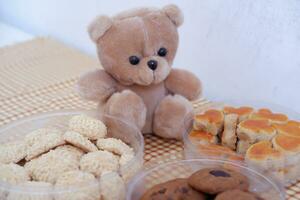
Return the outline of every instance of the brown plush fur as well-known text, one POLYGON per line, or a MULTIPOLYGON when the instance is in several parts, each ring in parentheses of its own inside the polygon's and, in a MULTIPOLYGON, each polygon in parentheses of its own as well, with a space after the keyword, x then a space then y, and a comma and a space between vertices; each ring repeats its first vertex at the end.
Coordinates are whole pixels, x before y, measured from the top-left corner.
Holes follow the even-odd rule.
POLYGON ((80 80, 78 86, 81 95, 87 99, 99 102, 99 107, 105 113, 122 118, 127 121, 134 124, 145 133, 149 133, 153 131, 158 135, 163 137, 180 139, 182 133, 186 130, 184 119, 192 114, 192 104, 187 100, 195 100, 201 93, 201 84, 198 78, 187 70, 171 69, 178 45, 178 36, 177 27, 181 25, 183 21, 183 17, 181 12, 177 6, 169 5, 161 9, 142 8, 124 12, 119 14, 114 17, 101 16, 95 19, 88 28, 91 39, 95 42, 98 50, 98 55, 104 70, 98 70, 84 75, 80 80), (137 56, 140 60, 138 64, 132 65, 129 61, 129 56, 137 56), (149 60, 153 60, 157 61, 157 68, 153 71, 147 64, 149 60), (161 47, 167 48, 167 56, 159 56, 157 53, 161 47))

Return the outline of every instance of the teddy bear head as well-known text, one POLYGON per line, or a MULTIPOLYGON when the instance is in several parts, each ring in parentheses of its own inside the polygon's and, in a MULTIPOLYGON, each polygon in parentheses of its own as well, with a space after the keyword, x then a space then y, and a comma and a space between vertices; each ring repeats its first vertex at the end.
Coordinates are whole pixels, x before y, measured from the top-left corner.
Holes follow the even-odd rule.
POLYGON ((147 85, 156 84, 165 80, 170 72, 172 63, 176 54, 178 43, 178 36, 177 27, 183 23, 183 15, 177 6, 173 5, 168 5, 161 9, 143 8, 127 11, 119 14, 113 17, 101 16, 98 17, 89 25, 88 30, 90 37, 95 43, 97 47, 98 56, 103 67, 106 71, 122 84, 127 85, 137 84, 146 86, 147 85))

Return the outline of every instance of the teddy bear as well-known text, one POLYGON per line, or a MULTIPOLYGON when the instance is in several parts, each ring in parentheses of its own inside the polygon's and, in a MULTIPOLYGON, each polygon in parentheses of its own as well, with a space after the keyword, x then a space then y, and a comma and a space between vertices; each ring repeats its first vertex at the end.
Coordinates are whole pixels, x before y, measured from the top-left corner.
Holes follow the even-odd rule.
POLYGON ((164 138, 168 138, 181 139, 184 132, 188 128, 186 119, 191 119, 193 115, 193 107, 191 101, 198 99, 202 92, 201 81, 192 73, 183 69, 175 69, 171 67, 177 50, 179 38, 177 29, 183 22, 183 15, 180 9, 175 5, 167 5, 161 9, 155 8, 140 8, 122 12, 112 17, 104 16, 99 16, 92 21, 88 28, 88 32, 91 39, 96 45, 99 59, 103 69, 98 69, 87 73, 81 76, 78 82, 79 94, 86 99, 98 102, 100 111, 108 115, 123 119, 127 122, 133 124, 143 133, 153 133, 164 138))

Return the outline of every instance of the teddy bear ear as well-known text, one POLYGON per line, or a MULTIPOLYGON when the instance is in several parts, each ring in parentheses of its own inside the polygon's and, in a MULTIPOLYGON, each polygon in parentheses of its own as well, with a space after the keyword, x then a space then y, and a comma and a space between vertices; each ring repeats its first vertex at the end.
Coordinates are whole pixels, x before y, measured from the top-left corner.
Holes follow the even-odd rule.
POLYGON ((112 19, 110 17, 106 16, 98 16, 92 21, 88 27, 88 32, 91 39, 93 41, 96 43, 101 36, 112 26, 112 19))
POLYGON ((162 8, 162 10, 170 19, 174 24, 178 27, 183 23, 184 19, 182 11, 179 8, 179 7, 173 4, 169 4, 171 5, 168 5, 162 8))

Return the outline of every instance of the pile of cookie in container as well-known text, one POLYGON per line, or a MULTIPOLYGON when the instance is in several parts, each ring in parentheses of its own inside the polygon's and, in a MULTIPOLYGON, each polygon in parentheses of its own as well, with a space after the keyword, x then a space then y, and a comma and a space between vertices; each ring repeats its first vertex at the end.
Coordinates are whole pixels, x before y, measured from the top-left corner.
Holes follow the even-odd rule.
POLYGON ((94 112, 72 111, 51 113, 33 117, 16 123, 2 129, 0 136, 0 200, 78 200, 125 199, 126 191, 126 186, 129 180, 139 171, 143 164, 143 151, 144 147, 143 138, 139 130, 129 124, 113 117, 107 116, 101 116, 107 121, 106 125, 94 112), (117 126, 124 131, 110 129, 110 126, 117 126))
POLYGON ((98 116, 95 111, 64 111, 38 115, 15 123, 3 128, 0 132, 0 200, 155 200, 167 199, 178 200, 203 200, 207 199, 224 200, 230 199, 243 200, 271 199, 276 200, 284 199, 284 184, 296 180, 300 174, 300 123, 295 120, 290 120, 286 114, 276 113, 266 109, 255 109, 251 107, 239 107, 221 106, 223 107, 205 109, 196 114, 188 132, 183 134, 185 160, 172 161, 161 164, 155 164, 150 168, 143 168, 144 141, 141 132, 131 124, 111 116, 98 116))

